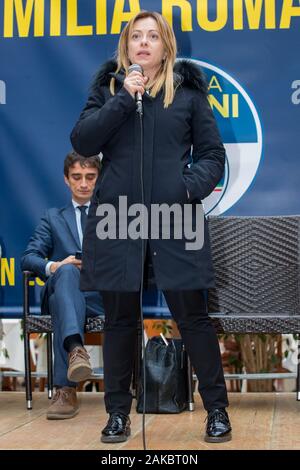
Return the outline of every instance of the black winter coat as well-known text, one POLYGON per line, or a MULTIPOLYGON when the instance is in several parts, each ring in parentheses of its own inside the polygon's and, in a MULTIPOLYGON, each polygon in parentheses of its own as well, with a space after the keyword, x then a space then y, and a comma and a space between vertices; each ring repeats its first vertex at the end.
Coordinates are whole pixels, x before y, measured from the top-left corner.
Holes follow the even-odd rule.
MULTIPOLYGON (((142 239, 110 239, 100 240, 96 235, 96 227, 101 218, 95 214, 98 204, 108 203, 114 205, 118 216, 119 196, 127 195, 129 205, 142 202, 141 177, 141 135, 139 118, 137 114, 135 101, 123 86, 124 74, 113 74, 116 69, 116 62, 110 61, 100 69, 93 85, 91 94, 71 134, 71 139, 74 149, 85 158, 102 152, 103 156, 101 173, 97 182, 91 206, 83 244, 83 261, 81 281, 81 289, 89 290, 139 291, 142 266, 142 239), (116 78, 117 87, 115 96, 110 95, 109 84, 112 75, 116 78)), ((143 154, 144 203, 149 210, 152 203, 167 203, 192 204, 194 218, 196 205, 211 193, 223 175, 225 152, 207 96, 207 86, 200 69, 189 60, 176 61, 174 69, 174 81, 177 86, 174 101, 166 110, 163 106, 163 90, 154 98, 145 93, 143 97, 143 129, 144 133, 143 154)), ((157 288, 164 290, 206 289, 214 286, 214 275, 211 257, 207 224, 205 219, 205 236, 203 248, 195 251, 185 249, 186 239, 149 239, 149 245, 157 288)))

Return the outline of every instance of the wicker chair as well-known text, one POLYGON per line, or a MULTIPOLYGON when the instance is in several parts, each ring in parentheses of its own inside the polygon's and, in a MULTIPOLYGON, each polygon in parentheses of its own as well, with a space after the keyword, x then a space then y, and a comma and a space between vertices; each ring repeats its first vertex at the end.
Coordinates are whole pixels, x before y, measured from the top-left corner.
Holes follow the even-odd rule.
MULTIPOLYGON (((216 276, 216 288, 208 291, 208 308, 209 314, 218 333, 295 333, 299 335, 300 331, 300 216, 249 217, 229 216, 209 216, 210 239, 216 276)), ((23 273, 24 279, 24 336, 26 392, 27 408, 32 409, 31 374, 29 348, 29 335, 34 332, 47 333, 48 357, 48 397, 52 398, 52 325, 50 316, 30 314, 29 303, 29 281, 34 275, 28 271, 23 273)), ((86 332, 103 332, 103 317, 87 319, 86 332)), ((188 371, 189 377, 189 410, 193 410, 192 370, 189 363, 188 371)), ((300 400, 300 367, 298 362, 297 373, 297 399, 300 400)), ((137 360, 134 388, 138 386, 139 368, 139 360, 137 360)), ((137 355, 141 348, 141 328, 138 328, 137 355)), ((283 374, 254 374, 264 379, 266 375, 276 377, 283 376, 283 374)), ((239 378, 250 378, 248 374, 244 374, 239 378)))
MULTIPOLYGON (((31 371, 30 350, 30 344, 29 342, 31 333, 47 333, 47 370, 48 398, 51 399, 53 392, 53 361, 52 338, 53 330, 51 316, 40 314, 33 314, 30 312, 29 289, 29 281, 35 277, 35 274, 29 271, 23 271, 23 317, 24 339, 25 369, 25 379, 26 395, 27 409, 32 409, 32 390, 31 379, 32 375, 31 371)), ((99 333, 103 332, 104 324, 104 318, 101 316, 95 317, 87 318, 85 329, 86 332, 95 333, 99 333)))
MULTIPOLYGON (((209 222, 211 245, 216 276, 216 288, 209 291, 208 296, 208 310, 218 333, 294 333, 299 335, 300 331, 300 216, 270 216, 250 217, 228 216, 209 216, 209 222)), ((300 400, 300 367, 298 361, 297 372, 297 400, 300 400)), ((298 335, 298 354, 300 352, 298 335)))
MULTIPOLYGON (((52 339, 53 327, 50 315, 38 314, 32 314, 30 311, 30 298, 29 281, 36 277, 35 273, 28 271, 23 271, 23 318, 24 340, 25 370, 25 381, 27 409, 32 409, 32 377, 30 355, 30 333, 42 333, 47 335, 47 372, 48 398, 51 399, 53 394, 53 356, 52 339)), ((138 322, 135 361, 132 380, 132 385, 133 397, 138 397, 138 392, 141 362, 142 334, 141 322, 138 322)), ((102 333, 104 330, 104 318, 100 316, 96 317, 88 318, 85 327, 85 332, 92 333, 102 333)), ((194 411, 193 386, 193 380, 191 364, 188 357, 188 407, 190 411, 194 411)), ((97 378, 103 378, 103 372, 97 374, 97 378)))

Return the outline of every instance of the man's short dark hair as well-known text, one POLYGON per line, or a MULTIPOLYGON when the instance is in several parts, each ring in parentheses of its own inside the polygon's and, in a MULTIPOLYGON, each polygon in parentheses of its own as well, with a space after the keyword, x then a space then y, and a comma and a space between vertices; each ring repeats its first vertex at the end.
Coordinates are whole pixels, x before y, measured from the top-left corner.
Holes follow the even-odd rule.
POLYGON ((82 168, 86 167, 90 167, 98 169, 98 172, 100 172, 101 164, 100 159, 98 155, 89 157, 84 157, 74 151, 71 151, 66 157, 64 161, 64 174, 68 179, 69 173, 69 169, 78 162, 81 166, 82 168))

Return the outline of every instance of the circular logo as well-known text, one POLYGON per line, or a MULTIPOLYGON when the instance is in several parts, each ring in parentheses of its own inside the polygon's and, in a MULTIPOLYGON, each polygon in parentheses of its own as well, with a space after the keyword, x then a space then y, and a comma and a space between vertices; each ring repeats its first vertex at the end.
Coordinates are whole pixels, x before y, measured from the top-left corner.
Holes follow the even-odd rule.
POLYGON ((196 64, 200 65, 206 75, 209 86, 209 98, 226 151, 226 160, 224 176, 215 189, 203 202, 205 214, 222 214, 236 203, 248 189, 254 178, 260 162, 262 153, 262 130, 260 120, 255 106, 247 93, 239 83, 224 71, 206 62, 193 60, 196 64))

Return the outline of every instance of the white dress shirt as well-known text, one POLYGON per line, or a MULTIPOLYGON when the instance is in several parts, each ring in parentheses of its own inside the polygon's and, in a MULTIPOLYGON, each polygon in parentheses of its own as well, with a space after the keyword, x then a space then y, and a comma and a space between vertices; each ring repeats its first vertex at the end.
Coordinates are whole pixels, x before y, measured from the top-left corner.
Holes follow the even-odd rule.
MULTIPOLYGON (((73 200, 72 199, 72 203, 75 210, 75 214, 76 218, 77 229, 79 237, 81 248, 82 246, 83 236, 82 232, 81 221, 81 211, 77 208, 82 205, 80 204, 79 204, 73 200)), ((87 206, 86 210, 86 214, 88 214, 89 207, 90 205, 90 201, 86 202, 88 203, 82 204, 83 205, 87 206)))

